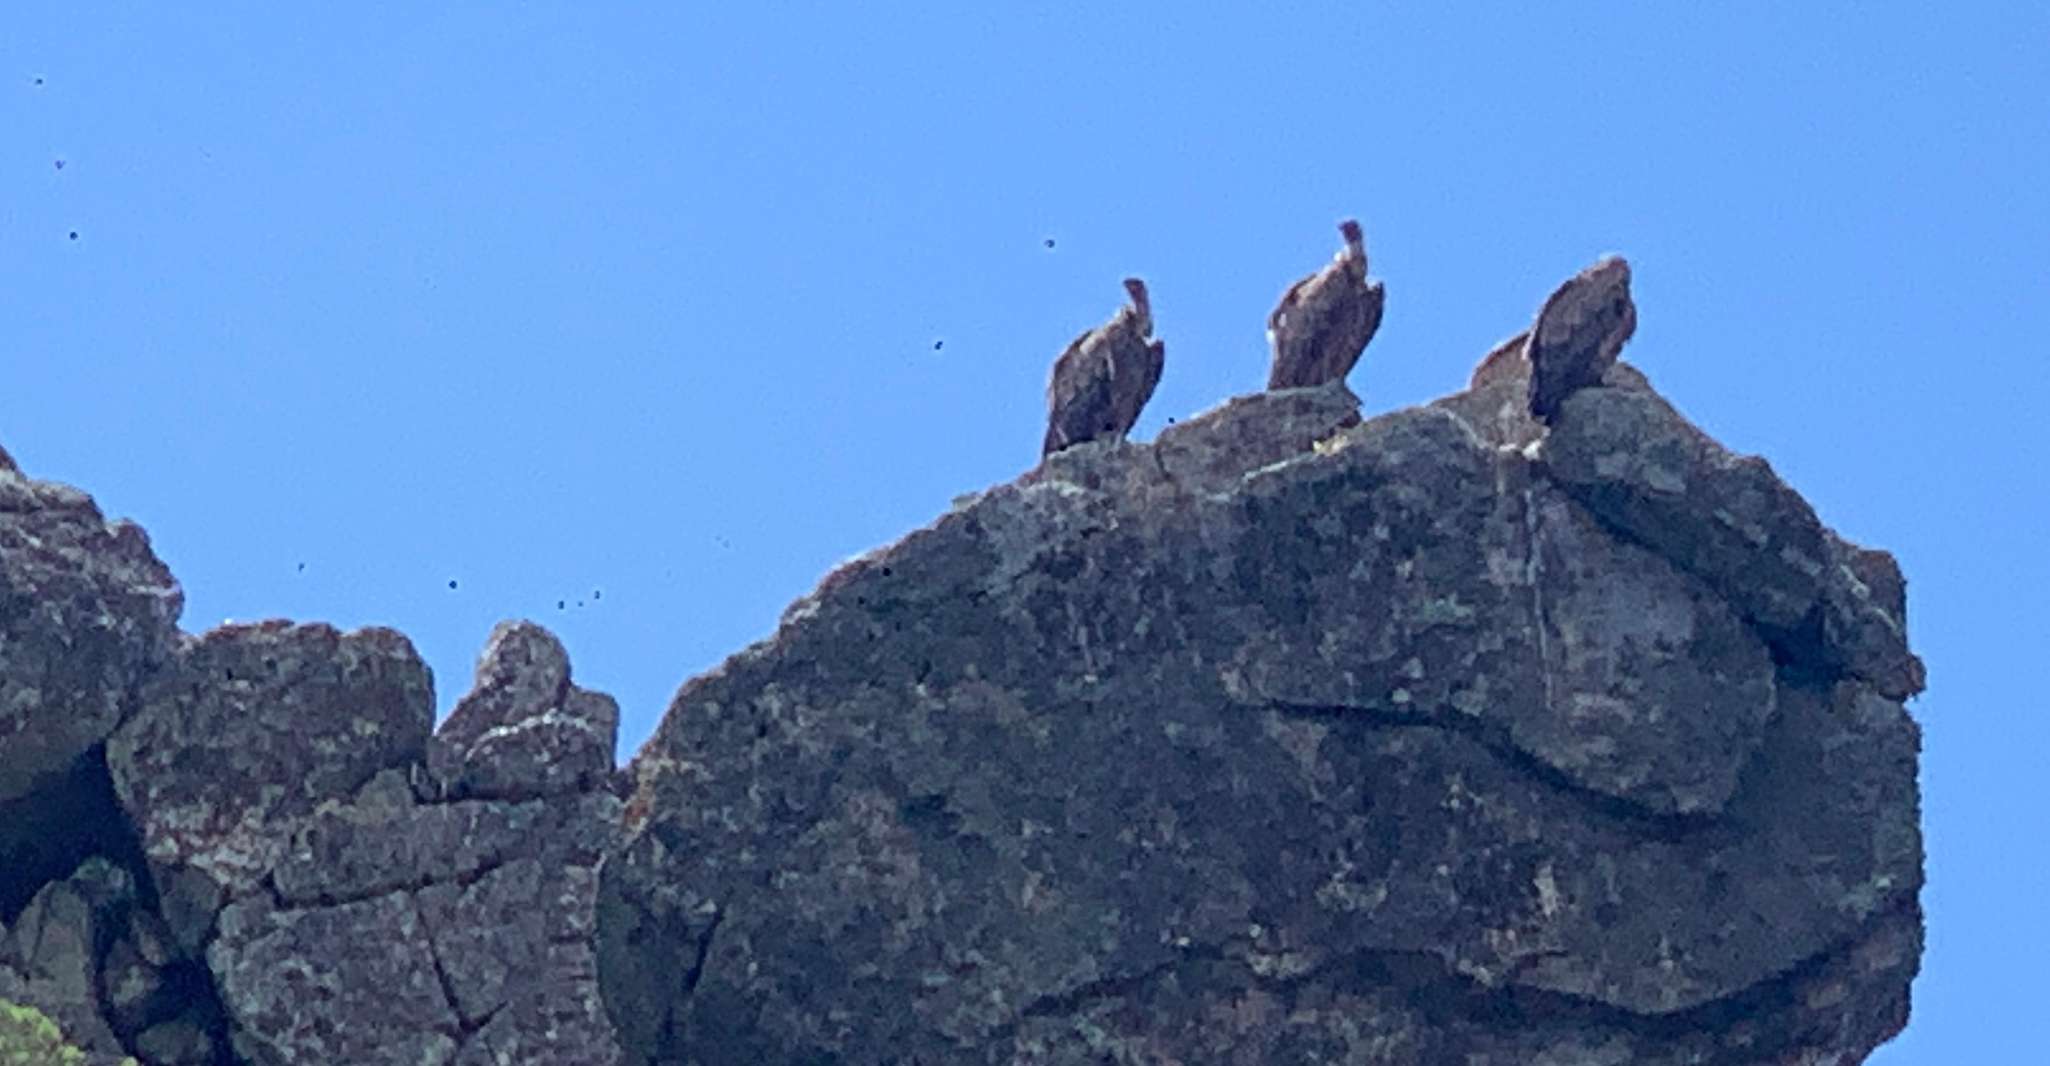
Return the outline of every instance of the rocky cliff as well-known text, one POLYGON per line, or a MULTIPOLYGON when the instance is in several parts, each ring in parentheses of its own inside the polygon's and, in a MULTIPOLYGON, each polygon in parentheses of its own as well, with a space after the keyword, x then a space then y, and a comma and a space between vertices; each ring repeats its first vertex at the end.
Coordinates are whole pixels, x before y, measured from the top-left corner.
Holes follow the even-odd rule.
POLYGON ((492 636, 472 691, 436 733, 429 673, 401 634, 271 622, 184 636, 174 628, 182 595, 135 525, 107 522, 83 493, 0 469, 0 1001, 36 1006, 99 1063, 131 1053, 145 1064, 616 1062, 617 1052, 597 997, 592 923, 596 864, 615 836, 620 802, 610 789, 617 714, 610 700, 572 686, 561 645, 536 626, 507 625, 492 636))
POLYGON ((527 623, 493 633, 471 693, 436 731, 429 674, 400 634, 278 623, 179 633, 180 591, 134 525, 107 522, 84 494, 0 468, 0 999, 36 1006, 97 1060, 172 1063, 1815 1063, 1856 1061, 1902 1026, 1921 945, 1916 727, 1901 705, 1923 682, 1904 641, 1904 582, 1889 556, 1841 540, 1761 460, 1727 454, 1623 366, 1568 401, 1548 432, 1524 417, 1518 360, 1494 358, 1459 395, 1363 422, 1343 386, 1243 397, 1143 444, 1085 444, 833 573, 764 641, 684 686, 651 741, 615 776, 611 700, 574 685, 561 645, 527 623))

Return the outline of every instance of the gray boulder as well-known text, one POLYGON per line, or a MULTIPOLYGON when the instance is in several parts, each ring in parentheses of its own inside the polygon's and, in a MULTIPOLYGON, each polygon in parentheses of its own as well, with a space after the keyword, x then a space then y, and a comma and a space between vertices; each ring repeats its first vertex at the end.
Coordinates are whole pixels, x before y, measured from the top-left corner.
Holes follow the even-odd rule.
MULTIPOLYGON (((0 808, 59 777, 117 726, 138 683, 169 657, 183 600, 181 588, 151 550, 147 535, 132 522, 107 520, 89 496, 68 486, 29 479, 9 462, 0 463, 0 751, 0 808)), ((12 819, 0 819, 0 853, 7 851, 19 825, 12 819)))
POLYGON ((1472 395, 1363 422, 1337 390, 1269 394, 1176 425, 1156 444, 1083 444, 1015 482, 965 499, 935 523, 838 569, 788 611, 776 635, 687 684, 633 765, 625 844, 603 866, 598 950, 607 1001, 631 1062, 1774 1062, 1860 1056, 1899 1028, 1920 949, 1914 728, 1893 686, 1854 666, 1853 640, 1877 648, 1900 613, 1883 565, 1832 540, 1762 464, 1726 458, 1620 365, 1612 387, 1574 395, 1547 436, 1472 395), (1821 625, 1833 558, 1860 581, 1830 638, 1821 625))

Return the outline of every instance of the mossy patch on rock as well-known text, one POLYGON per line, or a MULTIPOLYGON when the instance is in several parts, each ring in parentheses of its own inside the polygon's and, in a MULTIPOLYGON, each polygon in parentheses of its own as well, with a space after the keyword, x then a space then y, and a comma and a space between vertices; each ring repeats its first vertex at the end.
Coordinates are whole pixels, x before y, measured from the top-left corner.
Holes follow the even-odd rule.
MULTIPOLYGON (((85 1066, 87 1059, 83 1051, 65 1042, 57 1025, 36 1009, 0 999, 0 1066, 85 1066)), ((134 1059, 125 1059, 122 1066, 133 1066, 134 1059)))

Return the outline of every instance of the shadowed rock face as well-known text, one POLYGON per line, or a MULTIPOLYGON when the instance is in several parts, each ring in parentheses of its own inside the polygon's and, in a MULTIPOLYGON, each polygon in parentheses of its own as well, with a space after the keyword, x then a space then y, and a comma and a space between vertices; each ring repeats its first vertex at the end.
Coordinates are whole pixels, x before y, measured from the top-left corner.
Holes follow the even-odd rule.
MULTIPOLYGON (((1780 1062, 1833 1053, 1856 1059, 1900 1027, 1919 950, 1916 729, 1899 704, 1921 677, 1900 638, 1896 571, 1828 533, 1793 492, 1725 455, 1620 366, 1622 385, 1576 393, 1546 437, 1471 395, 1362 422, 1343 388, 1239 400, 1142 445, 1082 445, 838 571, 788 612, 778 634, 686 685, 635 764, 626 846, 607 861, 600 899, 601 958, 608 1003, 633 1062, 1301 1062, 1780 1062)), ((1524 392, 1512 371, 1487 387, 1524 392)))
POLYGON ((0 753, 0 807, 66 774, 71 763, 103 740, 122 718, 124 702, 141 679, 166 659, 174 642, 183 591, 150 549, 147 536, 134 523, 106 520, 88 496, 71 487, 24 478, 9 461, 0 463, 0 753))
POLYGON ((1544 446, 1543 461, 1553 477, 1620 533, 1639 540, 1710 584, 1780 649, 1782 657, 1825 672, 1853 676, 1887 697, 1906 700, 1924 687, 1923 668, 1905 647, 1904 585, 1890 556, 1852 546, 1831 532, 1797 494, 1777 478, 1764 458, 1732 455, 1681 417, 1655 392, 1593 390, 1570 398, 1544 446))

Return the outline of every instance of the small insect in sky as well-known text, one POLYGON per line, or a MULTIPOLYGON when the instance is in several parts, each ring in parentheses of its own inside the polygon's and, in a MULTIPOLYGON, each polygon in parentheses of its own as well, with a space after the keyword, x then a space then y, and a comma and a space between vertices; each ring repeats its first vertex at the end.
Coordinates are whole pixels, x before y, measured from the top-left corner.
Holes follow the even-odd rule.
POLYGON ((1055 248, 1056 243, 1054 238, 1049 237, 1044 239, 1044 248, 1051 249, 1055 248))

